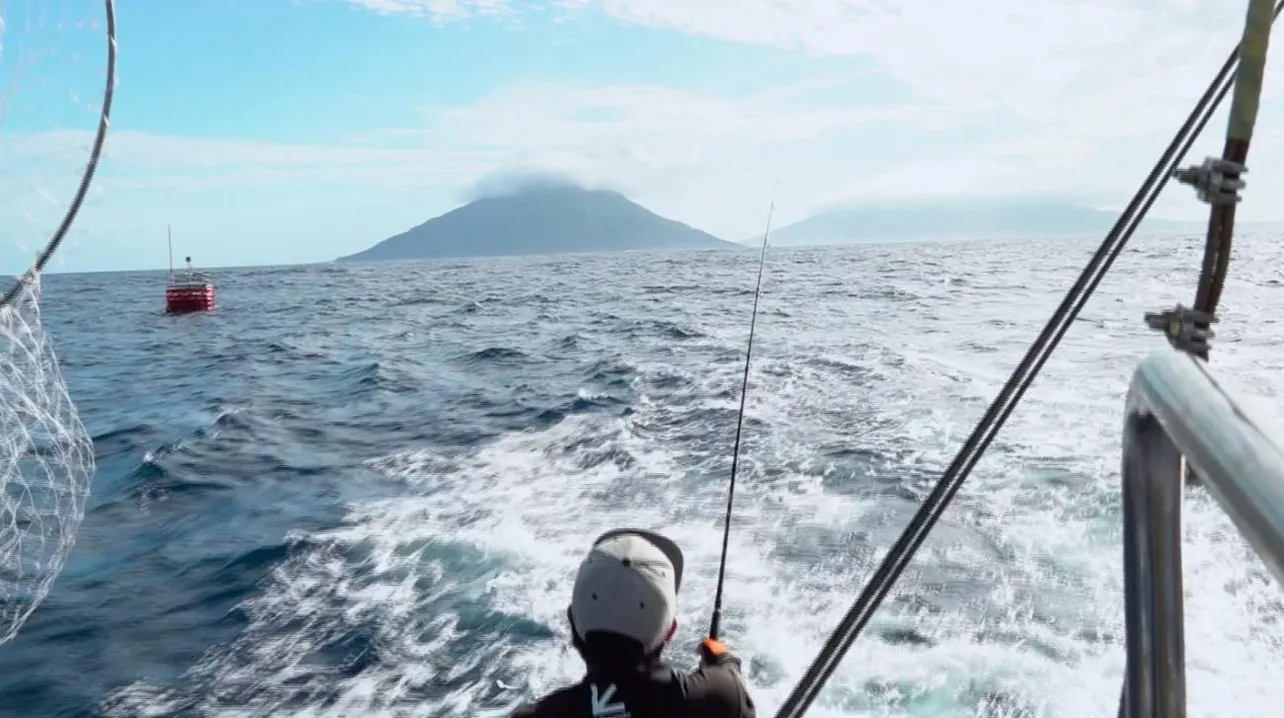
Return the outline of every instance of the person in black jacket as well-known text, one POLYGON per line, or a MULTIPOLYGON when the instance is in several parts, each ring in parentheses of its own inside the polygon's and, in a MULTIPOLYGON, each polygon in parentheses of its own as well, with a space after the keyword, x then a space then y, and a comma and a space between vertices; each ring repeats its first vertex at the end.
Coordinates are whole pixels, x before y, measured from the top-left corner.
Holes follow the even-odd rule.
POLYGON ((681 584, 684 562, 682 552, 672 540, 653 532, 637 529, 616 529, 599 536, 578 570, 568 612, 573 644, 587 665, 584 679, 516 710, 515 718, 755 718, 755 709, 741 675, 741 662, 716 640, 706 639, 700 644, 700 666, 692 672, 681 672, 662 662, 661 653, 676 631, 676 597, 681 584))

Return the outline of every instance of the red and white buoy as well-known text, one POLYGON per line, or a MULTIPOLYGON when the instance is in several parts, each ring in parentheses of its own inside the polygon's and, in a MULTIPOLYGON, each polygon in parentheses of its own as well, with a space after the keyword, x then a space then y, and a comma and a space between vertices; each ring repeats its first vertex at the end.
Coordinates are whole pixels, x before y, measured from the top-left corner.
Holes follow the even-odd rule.
POLYGON ((168 227, 170 266, 166 290, 166 312, 171 313, 181 313, 207 311, 214 309, 216 305, 215 286, 208 276, 194 269, 190 257, 186 257, 186 269, 176 273, 173 268, 172 234, 168 227))

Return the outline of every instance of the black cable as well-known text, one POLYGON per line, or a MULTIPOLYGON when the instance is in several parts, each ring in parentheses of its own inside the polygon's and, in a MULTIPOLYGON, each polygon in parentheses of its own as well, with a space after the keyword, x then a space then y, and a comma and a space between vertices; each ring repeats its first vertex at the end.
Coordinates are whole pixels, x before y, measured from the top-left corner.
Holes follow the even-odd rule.
POLYGON ((719 633, 729 541, 742 434, 744 420, 752 350, 763 275, 765 264, 765 258, 774 206, 774 197, 769 210, 760 256, 743 373, 741 395, 734 442, 720 559, 714 602, 708 638, 718 640, 719 633))
MULTIPOLYGON (((1162 190, 1164 181, 1180 162, 1229 89, 1240 49, 1237 45, 1145 180, 1007 383, 871 579, 778 712, 776 718, 798 718, 803 715, 911 559, 1033 380, 1162 190)), ((1284 0, 1276 5, 1276 17, 1284 7, 1284 0)))

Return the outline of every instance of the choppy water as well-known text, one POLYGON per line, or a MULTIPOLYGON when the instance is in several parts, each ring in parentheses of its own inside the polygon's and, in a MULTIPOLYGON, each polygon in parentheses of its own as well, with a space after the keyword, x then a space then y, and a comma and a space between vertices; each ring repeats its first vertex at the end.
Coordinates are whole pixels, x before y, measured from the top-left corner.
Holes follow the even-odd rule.
MULTIPOLYGON (((743 251, 247 270, 219 274, 221 310, 209 316, 167 317, 158 312, 162 279, 155 273, 48 277, 46 316, 101 462, 92 503, 66 571, 19 637, 0 649, 0 714, 11 716, 386 716, 497 715, 522 698, 578 677, 563 618, 573 569, 588 539, 608 527, 629 524, 666 529, 686 547, 690 565, 674 658, 685 663, 708 619, 756 253, 743 251)), ((1094 241, 912 245, 770 252, 748 412, 746 454, 732 544, 724 633, 744 658, 764 716, 777 707, 1092 252, 1094 241)), ((1134 362, 1163 341, 1143 328, 1141 313, 1190 299, 1197 263, 1195 239, 1142 239, 1119 262, 886 607, 850 653, 813 716, 1113 716, 1123 669, 1118 457, 1122 397, 1134 362)), ((1192 493, 1187 554, 1191 716, 1274 716, 1284 695, 1280 592, 1204 497, 1192 493)), ((1245 390, 1273 401, 1284 387, 1282 253, 1268 236, 1244 237, 1239 246, 1214 361, 1240 375, 1245 390)))

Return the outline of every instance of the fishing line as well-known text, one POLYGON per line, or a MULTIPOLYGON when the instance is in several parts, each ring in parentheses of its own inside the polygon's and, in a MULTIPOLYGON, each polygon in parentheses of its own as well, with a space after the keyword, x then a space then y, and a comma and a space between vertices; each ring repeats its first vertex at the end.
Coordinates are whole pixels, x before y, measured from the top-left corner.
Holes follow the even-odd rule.
MULTIPOLYGON (((985 415, 894 546, 889 551, 860 597, 856 600, 778 712, 776 718, 801 718, 890 590, 1034 379, 1164 187, 1162 181, 1176 167, 1230 87, 1230 73, 1238 62, 1239 49, 1237 45, 1093 257, 985 415)), ((1276 17, 1284 7, 1284 0, 1275 7, 1276 17)))
POLYGON ((719 633, 729 541, 734 502, 734 495, 738 468, 753 344, 763 275, 765 264, 765 256, 774 208, 774 193, 773 193, 762 242, 744 365, 741 394, 735 434, 722 541, 720 561, 713 609, 708 637, 717 641, 719 633))

